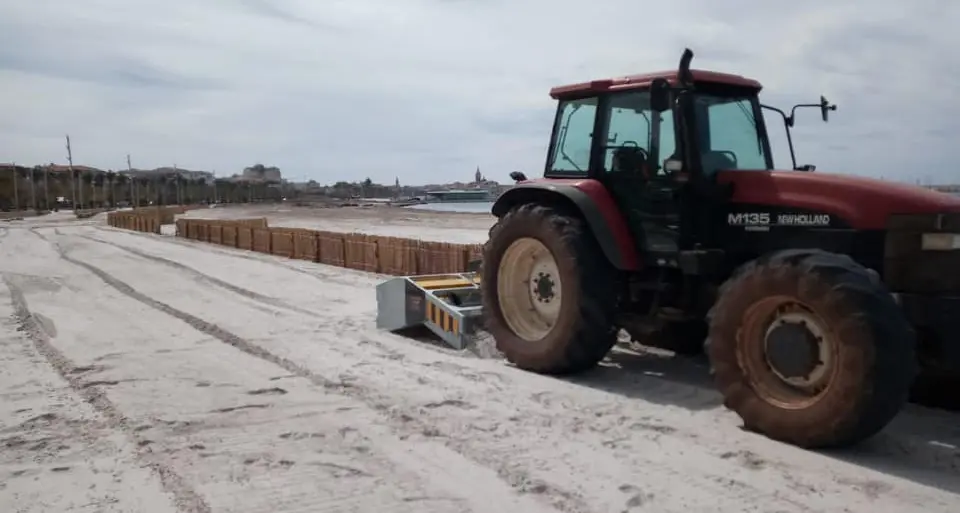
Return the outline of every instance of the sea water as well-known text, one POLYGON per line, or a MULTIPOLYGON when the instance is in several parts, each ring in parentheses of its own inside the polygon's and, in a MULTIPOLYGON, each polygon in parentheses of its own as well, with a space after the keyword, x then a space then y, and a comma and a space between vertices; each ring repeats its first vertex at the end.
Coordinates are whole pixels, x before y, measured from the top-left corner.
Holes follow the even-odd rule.
POLYGON ((440 212, 453 212, 476 213, 490 213, 494 202, 449 202, 447 203, 431 203, 412 205, 404 208, 422 210, 426 210, 440 212))

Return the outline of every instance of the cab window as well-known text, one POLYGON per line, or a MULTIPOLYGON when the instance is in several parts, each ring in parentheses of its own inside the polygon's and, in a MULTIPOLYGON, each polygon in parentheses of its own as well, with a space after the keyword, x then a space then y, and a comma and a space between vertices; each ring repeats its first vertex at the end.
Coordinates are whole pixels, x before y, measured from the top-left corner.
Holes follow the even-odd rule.
POLYGON ((651 147, 651 112, 649 106, 649 93, 644 91, 610 95, 608 106, 609 111, 604 150, 604 173, 631 173, 641 171, 642 166, 647 166, 651 147))
POLYGON ((596 117, 598 101, 596 97, 567 101, 563 101, 559 104, 553 139, 553 147, 550 152, 547 170, 554 173, 586 176, 589 168, 591 147, 593 142, 594 123, 596 117))
POLYGON ((608 105, 608 124, 605 131, 604 156, 604 173, 641 172, 650 177, 662 173, 662 161, 674 153, 676 145, 671 112, 657 113, 650 109, 650 91, 633 91, 611 95, 608 105), (653 133, 655 129, 659 129, 659 150, 653 147, 653 133), (659 120, 654 118, 659 115, 659 120))
POLYGON ((700 148, 704 174, 710 175, 719 170, 765 170, 770 169, 769 159, 758 124, 753 100, 749 98, 724 97, 707 95, 702 95, 697 98, 698 112, 707 117, 706 124, 701 118, 701 133, 700 148))

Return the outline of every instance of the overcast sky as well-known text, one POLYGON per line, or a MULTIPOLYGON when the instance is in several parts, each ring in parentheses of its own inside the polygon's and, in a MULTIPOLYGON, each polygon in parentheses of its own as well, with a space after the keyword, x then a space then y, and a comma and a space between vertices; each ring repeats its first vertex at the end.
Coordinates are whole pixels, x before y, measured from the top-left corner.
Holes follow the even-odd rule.
MULTIPOLYGON (((75 163, 115 169, 125 167, 125 155, 130 152, 135 167, 177 166, 230 174, 256 162, 279 166, 288 179, 312 178, 324 182, 370 178, 382 182, 422 183, 469 179, 477 166, 490 178, 506 182, 510 170, 540 174, 554 106, 547 92, 552 85, 675 67, 685 45, 697 52, 693 67, 742 73, 763 82, 766 103, 816 102, 821 93, 840 106, 827 125, 811 110, 800 114, 795 137, 800 163, 815 163, 819 170, 878 175, 894 180, 960 183, 960 2, 947 0, 810 0, 803 2, 768 0, 363 0, 6 0, 0 3, 0 160, 30 164, 67 161, 63 135, 71 134, 75 163)), ((790 167, 780 125, 772 125, 778 166, 790 167)))

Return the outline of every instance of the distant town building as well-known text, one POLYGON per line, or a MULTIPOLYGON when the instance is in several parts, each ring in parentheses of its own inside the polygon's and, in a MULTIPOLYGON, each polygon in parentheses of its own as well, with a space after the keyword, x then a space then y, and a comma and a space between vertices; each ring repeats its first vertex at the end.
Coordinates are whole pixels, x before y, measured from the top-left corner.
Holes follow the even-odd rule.
MULTIPOLYGON (((50 164, 45 166, 41 166, 41 169, 51 173, 67 173, 71 166, 50 164)), ((106 172, 103 170, 87 166, 79 165, 74 165, 73 169, 75 173, 79 173, 96 174, 106 172)))
POLYGON ((170 176, 179 175, 184 178, 190 180, 190 179, 195 180, 203 179, 211 182, 214 178, 213 173, 205 171, 198 171, 180 168, 173 166, 175 167, 163 167, 154 169, 149 171, 144 171, 149 175, 157 175, 170 176))
POLYGON ((159 168, 146 170, 146 169, 118 170, 119 173, 145 179, 156 179, 160 177, 166 177, 169 179, 177 175, 188 180, 204 180, 211 183, 214 179, 213 173, 206 171, 198 171, 173 167, 161 167, 159 168))
POLYGON ((267 167, 260 164, 245 168, 242 173, 238 178, 239 181, 257 181, 278 183, 282 181, 282 175, 280 169, 274 166, 267 167))

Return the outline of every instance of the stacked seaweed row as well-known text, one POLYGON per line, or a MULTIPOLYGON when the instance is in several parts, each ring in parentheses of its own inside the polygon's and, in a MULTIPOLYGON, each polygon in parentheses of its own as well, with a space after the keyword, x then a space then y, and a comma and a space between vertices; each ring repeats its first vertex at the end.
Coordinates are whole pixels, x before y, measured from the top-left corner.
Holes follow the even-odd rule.
POLYGON ((132 211, 123 211, 121 212, 111 212, 107 214, 107 222, 109 226, 130 230, 142 232, 159 234, 161 225, 160 216, 156 215, 146 215, 132 211))
MULTIPOLYGON (((159 225, 173 224, 176 216, 184 213, 189 210, 201 207, 193 205, 175 205, 171 206, 146 207, 108 213, 107 218, 109 226, 152 233, 160 233, 159 225)), ((93 209, 95 210, 77 211, 77 218, 91 217, 104 211, 103 209, 93 209)))
POLYGON ((279 227, 269 228, 265 218, 230 220, 182 219, 176 220, 176 235, 184 238, 258 252, 370 272, 392 275, 438 274, 466 271, 470 261, 479 258, 481 245, 445 243, 402 238, 279 227))

